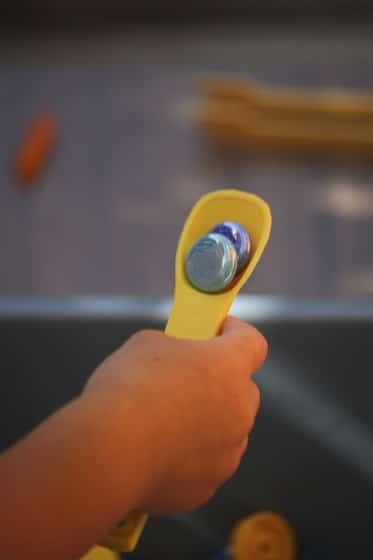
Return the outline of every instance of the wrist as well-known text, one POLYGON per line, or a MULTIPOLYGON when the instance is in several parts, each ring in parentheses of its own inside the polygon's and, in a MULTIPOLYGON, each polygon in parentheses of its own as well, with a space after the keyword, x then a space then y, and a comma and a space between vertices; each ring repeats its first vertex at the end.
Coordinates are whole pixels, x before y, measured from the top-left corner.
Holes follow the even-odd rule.
POLYGON ((116 522, 129 513, 141 508, 162 470, 162 458, 156 448, 157 438, 154 425, 146 408, 130 398, 126 399, 122 397, 118 400, 117 395, 110 395, 103 393, 96 395, 91 393, 80 398, 80 406, 84 406, 88 412, 94 435, 94 444, 99 461, 103 466, 102 473, 104 486, 112 508, 112 513, 116 522))

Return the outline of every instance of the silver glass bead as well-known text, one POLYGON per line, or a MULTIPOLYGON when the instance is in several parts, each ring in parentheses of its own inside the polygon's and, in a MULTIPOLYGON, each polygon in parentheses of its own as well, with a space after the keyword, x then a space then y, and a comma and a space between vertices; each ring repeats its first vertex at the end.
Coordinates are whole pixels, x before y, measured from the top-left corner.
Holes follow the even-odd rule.
POLYGON ((237 271, 238 258, 237 253, 232 242, 226 236, 219 234, 211 233, 199 239, 190 250, 187 256, 185 266, 186 274, 191 284, 200 291, 211 293, 216 293, 222 291, 229 286, 234 278, 237 271))

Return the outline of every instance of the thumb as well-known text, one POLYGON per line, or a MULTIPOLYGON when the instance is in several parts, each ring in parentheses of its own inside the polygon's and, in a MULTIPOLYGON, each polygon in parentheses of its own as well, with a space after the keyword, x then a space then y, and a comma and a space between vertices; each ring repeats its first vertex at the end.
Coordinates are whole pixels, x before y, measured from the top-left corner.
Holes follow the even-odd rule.
POLYGON ((221 332, 221 334, 224 334, 241 332, 247 328, 248 327, 252 328, 252 329, 256 330, 245 322, 231 315, 228 315, 224 321, 222 325, 221 332))

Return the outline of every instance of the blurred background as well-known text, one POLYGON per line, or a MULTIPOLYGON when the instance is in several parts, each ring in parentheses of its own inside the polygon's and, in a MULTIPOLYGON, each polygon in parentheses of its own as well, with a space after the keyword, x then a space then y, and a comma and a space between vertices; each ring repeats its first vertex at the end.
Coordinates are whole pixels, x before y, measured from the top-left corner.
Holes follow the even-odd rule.
POLYGON ((166 0, 126 2, 20 0, 3 2, 0 9, 0 330, 2 343, 3 371, 0 445, 5 448, 61 404, 76 395, 97 363, 133 332, 145 326, 164 327, 173 288, 173 264, 178 237, 187 214, 198 198, 212 189, 233 187, 257 193, 269 202, 273 215, 272 238, 260 264, 244 291, 254 297, 238 301, 237 314, 259 326, 269 338, 272 353, 260 380, 263 404, 248 454, 238 474, 206 508, 189 516, 150 521, 135 558, 206 559, 224 548, 234 523, 249 512, 270 508, 288 517, 299 535, 302 559, 355 559, 358 548, 369 559, 373 493, 373 418, 371 409, 373 312, 373 163, 345 155, 341 158, 262 155, 215 149, 198 120, 202 81, 214 75, 233 76, 275 87, 329 88, 373 94, 373 3, 361 0, 250 0, 173 2, 166 0), (20 185, 13 165, 31 120, 45 111, 54 116, 59 134, 50 160, 32 185, 20 185), (75 295, 77 299, 55 299, 75 295))
POLYGON ((2 265, 0 288, 2 294, 114 294, 169 295, 173 288, 173 261, 178 235, 189 209, 201 195, 212 189, 234 187, 254 192, 267 199, 273 210, 273 235, 266 255, 246 290, 257 293, 292 296, 324 297, 367 296, 373 293, 373 259, 371 245, 373 206, 372 165, 360 162, 298 159, 218 153, 210 147, 195 115, 201 95, 200 82, 213 74, 257 80, 267 85, 373 91, 373 41, 370 23, 373 10, 370 2, 290 2, 208 2, 173 3, 162 0, 155 2, 58 2, 4 2, 0 36, 0 100, 2 109, 0 135, 0 242, 2 265), (32 189, 19 190, 11 166, 32 117, 46 111, 55 116, 59 136, 52 158, 32 189))

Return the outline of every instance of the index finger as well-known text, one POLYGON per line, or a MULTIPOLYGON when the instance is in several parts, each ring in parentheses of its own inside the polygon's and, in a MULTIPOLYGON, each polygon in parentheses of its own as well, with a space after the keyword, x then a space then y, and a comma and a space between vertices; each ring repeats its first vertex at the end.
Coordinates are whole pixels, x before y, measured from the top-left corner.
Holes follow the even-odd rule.
POLYGON ((214 348, 214 352, 223 352, 225 361, 230 354, 235 361, 239 360, 242 368, 251 375, 255 373, 263 364, 268 354, 268 343, 262 334, 254 327, 230 315, 224 322, 222 327, 221 334, 212 341, 214 348))

